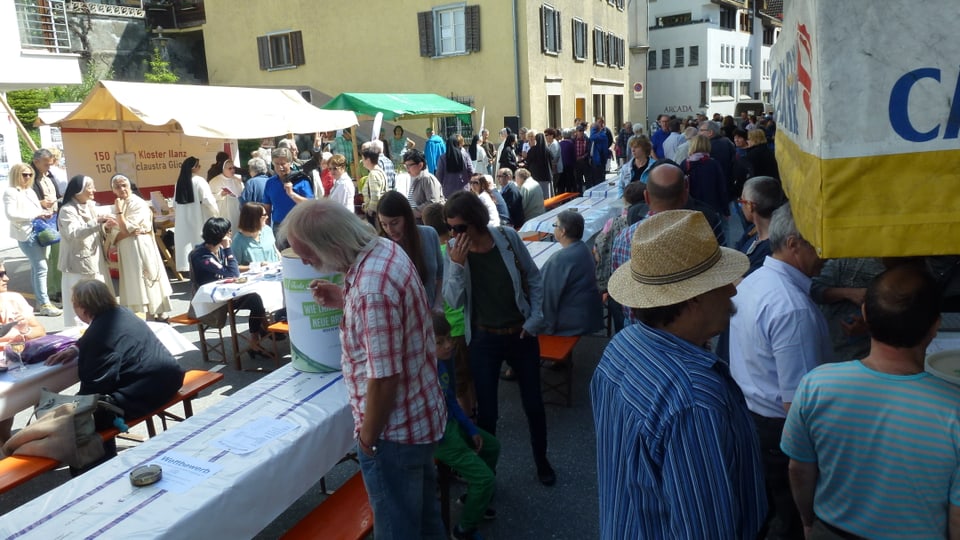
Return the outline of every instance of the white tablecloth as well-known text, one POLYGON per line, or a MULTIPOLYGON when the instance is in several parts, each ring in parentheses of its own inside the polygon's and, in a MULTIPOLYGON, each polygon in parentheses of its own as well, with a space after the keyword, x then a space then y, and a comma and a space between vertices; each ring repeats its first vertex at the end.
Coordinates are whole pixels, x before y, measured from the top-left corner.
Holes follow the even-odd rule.
POLYGON ((207 283, 198 289, 191 302, 196 316, 203 316, 226 304, 230 299, 254 293, 259 294, 268 313, 284 307, 282 280, 282 273, 280 263, 269 265, 264 272, 246 272, 241 275, 247 278, 246 283, 226 282, 231 280, 223 280, 207 283))
POLYGON ((615 179, 610 181, 606 181, 584 191, 583 197, 590 198, 600 198, 605 199, 607 198, 616 199, 618 190, 615 179))
POLYGON ((520 232, 532 232, 553 233, 553 226, 556 220, 556 216, 563 211, 574 209, 583 215, 585 223, 583 241, 586 242, 600 231, 608 219, 616 216, 622 210, 623 204, 621 200, 613 198, 592 198, 582 197, 573 200, 541 215, 527 220, 521 228, 520 232))
POLYGON ((555 253, 559 251, 563 248, 559 242, 529 241, 524 242, 537 267, 541 269, 547 260, 555 253))
MULTIPOLYGON (((9 371, 0 374, 0 419, 7 419, 24 410, 37 404, 40 394, 40 389, 44 387, 55 392, 59 392, 79 382, 76 362, 65 365, 49 366, 42 364, 27 365, 25 372, 9 371)), ((165 347, 176 357, 186 352, 198 350, 195 346, 169 325, 155 322, 147 322, 147 324, 165 347)), ((80 329, 76 327, 67 327, 60 333, 75 338, 80 336, 80 329)))
POLYGON ((299 372, 287 365, 222 401, 89 472, 0 517, 0 537, 63 538, 251 538, 285 510, 322 477, 354 446, 353 423, 341 374, 312 374, 299 372), (219 469, 182 494, 166 490, 162 483, 144 487, 132 487, 127 476, 134 467, 159 460, 163 457, 196 460, 219 469), (248 454, 240 455, 222 449, 215 442, 229 432, 262 418, 280 419, 299 426, 248 454))

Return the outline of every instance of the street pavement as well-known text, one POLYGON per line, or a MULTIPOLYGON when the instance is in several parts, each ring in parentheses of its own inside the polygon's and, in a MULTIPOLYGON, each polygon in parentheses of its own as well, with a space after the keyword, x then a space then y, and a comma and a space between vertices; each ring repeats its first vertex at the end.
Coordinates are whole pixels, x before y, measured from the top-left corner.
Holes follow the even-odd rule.
MULTIPOLYGON (((525 418, 521 408, 517 384, 510 382, 500 382, 500 420, 497 433, 502 445, 496 492, 493 503, 498 512, 496 520, 481 525, 480 532, 489 539, 573 539, 596 538, 598 529, 598 509, 595 467, 595 439, 588 393, 589 380, 607 341, 606 337, 592 336, 583 338, 574 353, 574 388, 573 407, 547 405, 549 457, 557 473, 557 485, 545 488, 537 480, 531 452, 525 418)), ((195 411, 203 410, 263 376, 263 372, 237 371, 233 367, 203 362, 198 350, 184 355, 179 359, 184 369, 217 369, 226 376, 223 382, 194 401, 195 411)), ((70 479, 66 468, 46 474, 0 496, 0 515, 13 511, 19 506, 70 479)), ((279 537, 325 498, 320 489, 319 482, 285 512, 271 522, 256 538, 265 540, 279 537)), ((11 280, 8 288, 31 297, 29 263, 17 248, 0 251, 11 280)), ((174 293, 171 299, 174 314, 186 312, 191 294, 189 282, 172 282, 174 293)), ((328 489, 335 489, 359 469, 352 461, 336 466, 326 477, 328 489)), ((453 521, 457 520, 461 508, 454 500, 466 490, 466 485, 454 482, 451 489, 451 506, 453 521)), ((244 354, 243 362, 246 369, 272 369, 273 361, 264 359, 252 360, 244 354)), ((62 317, 40 317, 48 332, 60 331, 64 326, 62 317)), ((199 339, 194 327, 174 326, 190 341, 199 346, 199 339)), ((16 416, 14 427, 18 429, 27 423, 29 411, 16 416)), ((121 439, 118 445, 121 451, 138 443, 121 439)), ((145 427, 138 426, 132 429, 134 435, 146 436, 145 427)), ((288 350, 288 342, 281 342, 281 351, 288 350)), ((63 393, 76 393, 77 385, 63 393)), ((239 512, 258 511, 250 508, 235 510, 239 512)), ((544 369, 545 376, 557 375, 544 369)), ((242 319, 238 326, 247 328, 242 319)))

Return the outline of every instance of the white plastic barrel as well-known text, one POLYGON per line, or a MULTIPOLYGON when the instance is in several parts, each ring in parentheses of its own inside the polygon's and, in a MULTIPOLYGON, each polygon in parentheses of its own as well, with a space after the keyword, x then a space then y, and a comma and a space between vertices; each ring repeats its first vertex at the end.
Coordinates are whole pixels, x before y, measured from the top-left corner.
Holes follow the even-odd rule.
POLYGON ((343 314, 342 310, 325 308, 317 304, 308 285, 315 279, 324 279, 342 285, 344 274, 324 274, 303 263, 289 248, 282 253, 283 287, 286 301, 292 366, 299 370, 309 372, 331 372, 340 370, 342 352, 339 326, 343 314))

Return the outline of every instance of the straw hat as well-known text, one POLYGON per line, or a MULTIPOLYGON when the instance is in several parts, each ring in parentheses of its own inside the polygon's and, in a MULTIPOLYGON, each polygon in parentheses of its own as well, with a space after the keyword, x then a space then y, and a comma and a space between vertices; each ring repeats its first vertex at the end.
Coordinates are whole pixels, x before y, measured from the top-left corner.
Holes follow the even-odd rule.
POLYGON ((649 308, 676 304, 731 283, 743 276, 749 267, 749 259, 738 251, 718 246, 713 230, 701 212, 688 210, 673 210, 657 213, 643 220, 637 228, 631 243, 631 259, 615 271, 607 285, 611 296, 622 305, 635 308, 649 308))

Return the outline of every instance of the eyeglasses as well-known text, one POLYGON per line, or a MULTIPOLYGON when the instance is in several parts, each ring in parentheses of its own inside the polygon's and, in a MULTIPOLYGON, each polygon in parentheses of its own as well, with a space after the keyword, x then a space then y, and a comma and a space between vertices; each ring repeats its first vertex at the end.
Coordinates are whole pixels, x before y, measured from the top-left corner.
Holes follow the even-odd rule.
POLYGON ((479 181, 470 181, 468 182, 472 185, 479 185, 479 181))
POLYGON ((510 178, 513 176, 509 174, 501 174, 497 176, 500 178, 510 178))
POLYGON ((403 164, 405 168, 410 168, 416 165, 415 163, 411 162, 404 162, 403 164))
POLYGON ((34 176, 33 173, 32 173, 25 172, 20 175, 24 178, 30 178, 34 176))
POLYGON ((742 198, 736 200, 741 206, 748 205, 753 205, 757 204, 753 202, 742 198))
POLYGON ((0 279, 6 278, 8 274, 7 273, 5 270, 0 270, 0 279))
POLYGON ((448 225, 448 229, 453 232, 459 234, 465 233, 468 228, 468 224, 458 224, 454 225, 448 225))

